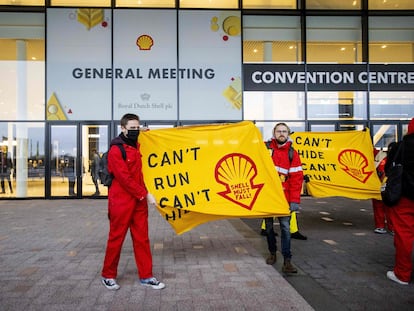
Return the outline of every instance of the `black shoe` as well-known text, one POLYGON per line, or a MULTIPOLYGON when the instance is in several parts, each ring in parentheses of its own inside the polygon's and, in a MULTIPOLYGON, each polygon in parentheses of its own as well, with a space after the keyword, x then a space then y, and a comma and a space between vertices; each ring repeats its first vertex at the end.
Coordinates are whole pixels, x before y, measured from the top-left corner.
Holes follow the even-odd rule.
POLYGON ((299 240, 307 240, 307 237, 303 235, 298 231, 296 232, 291 234, 291 238, 299 240))

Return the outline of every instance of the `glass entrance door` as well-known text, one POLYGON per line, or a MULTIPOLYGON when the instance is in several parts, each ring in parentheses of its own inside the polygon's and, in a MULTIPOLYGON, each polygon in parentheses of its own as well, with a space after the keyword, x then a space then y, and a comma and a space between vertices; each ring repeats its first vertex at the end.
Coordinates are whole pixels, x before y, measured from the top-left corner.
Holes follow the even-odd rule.
POLYGON ((82 164, 85 169, 82 180, 82 196, 87 197, 91 197, 107 196, 107 188, 101 184, 99 176, 100 160, 102 154, 108 150, 109 125, 104 125, 88 124, 86 125, 82 125, 82 135, 81 133, 82 141, 82 164))
POLYGON ((77 129, 77 125, 51 125, 50 131, 51 139, 50 162, 51 194, 52 197, 57 196, 77 196, 78 179, 79 179, 81 172, 78 161, 78 149, 77 144, 78 140, 77 129))

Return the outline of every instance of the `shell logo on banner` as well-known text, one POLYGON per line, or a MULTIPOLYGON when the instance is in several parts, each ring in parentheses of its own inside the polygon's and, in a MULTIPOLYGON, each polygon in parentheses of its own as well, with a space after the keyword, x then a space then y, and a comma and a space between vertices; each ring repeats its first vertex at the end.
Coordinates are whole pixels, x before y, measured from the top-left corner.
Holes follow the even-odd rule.
POLYGON ((155 196, 158 210, 162 216, 174 229, 177 234, 181 234, 205 222, 226 218, 251 217, 258 218, 289 215, 289 207, 284 194, 281 183, 264 143, 260 132, 252 122, 244 121, 239 123, 229 124, 217 124, 198 126, 191 126, 163 129, 156 129, 140 133, 139 139, 145 183, 148 191, 155 196))
POLYGON ((217 193, 230 201, 235 203, 249 210, 251 210, 259 193, 263 187, 263 183, 254 185, 254 179, 257 175, 257 168, 252 159, 245 155, 241 154, 229 154, 222 158, 217 164, 215 170, 215 177, 218 182, 226 187, 226 191, 217 193))
POLYGON ((347 149, 341 152, 338 156, 339 163, 343 165, 342 169, 348 174, 352 177, 363 183, 365 183, 370 176, 373 172, 373 170, 367 171, 369 163, 367 157, 361 152, 357 150, 347 149))
POLYGON ((294 147, 301 159, 303 172, 306 180, 306 188, 309 195, 316 197, 329 197, 336 196, 345 197, 353 199, 381 199, 380 191, 381 183, 376 173, 373 149, 374 148, 370 134, 369 129, 355 131, 321 132, 296 132, 290 135, 294 147))

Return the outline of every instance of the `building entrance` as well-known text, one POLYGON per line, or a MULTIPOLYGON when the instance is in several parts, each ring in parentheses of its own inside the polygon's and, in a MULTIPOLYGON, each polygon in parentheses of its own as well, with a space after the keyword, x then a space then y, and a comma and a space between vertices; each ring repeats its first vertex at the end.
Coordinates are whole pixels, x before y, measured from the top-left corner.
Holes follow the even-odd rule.
POLYGON ((50 197, 76 197, 93 196, 98 197, 107 195, 107 188, 101 185, 99 177, 99 167, 100 157, 108 148, 109 125, 89 124, 77 123, 79 124, 61 125, 50 125, 50 164, 49 168, 50 184, 50 197))

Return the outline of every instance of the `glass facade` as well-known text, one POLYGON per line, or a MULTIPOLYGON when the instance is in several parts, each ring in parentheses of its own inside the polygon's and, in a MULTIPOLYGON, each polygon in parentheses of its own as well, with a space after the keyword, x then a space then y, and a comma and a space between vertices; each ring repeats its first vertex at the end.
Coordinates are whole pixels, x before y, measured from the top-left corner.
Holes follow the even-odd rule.
MULTIPOLYGON (((405 133, 407 121, 414 116, 414 12, 413 1, 314 1, 310 0, 234 1, 127 1, 65 1, 61 0, 39 1, 0 1, 0 113, 1 181, 0 198, 36 198, 87 197, 96 192, 90 173, 90 166, 94 149, 101 153, 107 150, 110 139, 119 132, 119 118, 126 112, 138 113, 144 126, 159 128, 202 123, 254 121, 265 139, 269 138, 275 122, 286 121, 293 131, 337 131, 370 128, 375 147, 384 148, 405 133)), ((99 185, 101 196, 107 195, 106 189, 99 185)))

